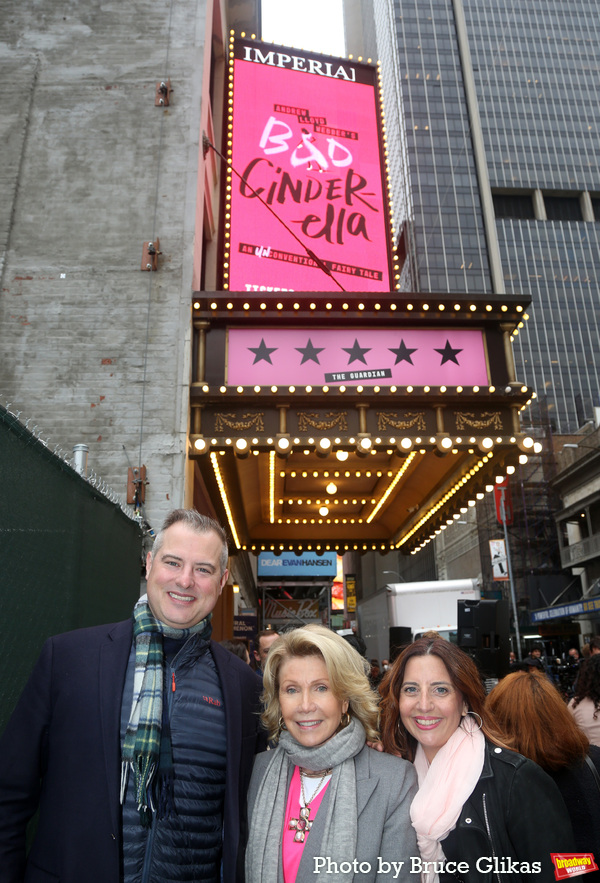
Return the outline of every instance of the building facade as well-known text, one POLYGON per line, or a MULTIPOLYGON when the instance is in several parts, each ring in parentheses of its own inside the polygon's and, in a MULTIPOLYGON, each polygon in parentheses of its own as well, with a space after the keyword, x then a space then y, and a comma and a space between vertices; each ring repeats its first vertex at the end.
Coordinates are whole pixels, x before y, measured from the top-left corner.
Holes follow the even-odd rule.
POLYGON ((89 446, 89 466, 122 497, 126 496, 129 470, 146 466, 142 516, 155 531, 170 508, 190 502, 190 468, 186 458, 191 339, 190 294, 200 276, 204 239, 202 233, 205 180, 202 172, 201 131, 211 113, 210 75, 222 57, 225 3, 123 4, 107 7, 97 4, 15 3, 1 1, 0 69, 13 84, 1 122, 3 150, 0 208, 0 395, 66 453, 78 442, 89 446))
MULTIPOLYGON (((530 609, 550 604, 557 595, 573 600, 581 594, 580 582, 563 569, 554 516, 559 505, 552 481, 556 471, 554 435, 574 432, 594 417, 600 394, 599 276, 600 272, 600 118, 596 98, 600 84, 598 2, 508 4, 502 0, 367 0, 361 8, 363 43, 356 42, 356 27, 347 28, 348 51, 368 54, 381 60, 398 258, 402 265, 402 288, 422 292, 485 292, 492 298, 520 292, 531 297, 529 315, 512 337, 517 379, 534 387, 538 399, 522 413, 523 425, 533 431, 544 451, 511 476, 515 522, 508 532, 521 619, 527 624, 530 609)), ((493 582, 488 542, 503 536, 492 502, 488 497, 436 539, 434 560, 422 557, 422 570, 400 558, 396 567, 413 578, 481 576, 486 590, 496 593, 501 585, 493 582)), ((357 15, 348 3, 346 17, 357 15)))
POLYGON ((582 579, 583 597, 599 595, 600 582, 600 428, 575 436, 563 445, 558 455, 560 468, 554 480, 554 485, 561 498, 562 505, 557 517, 561 559, 565 568, 569 568, 582 579))
POLYGON ((373 0, 378 44, 365 49, 381 57, 389 132, 395 132, 392 174, 400 253, 406 256, 405 282, 411 290, 529 294, 532 301, 530 318, 513 342, 519 378, 528 382, 545 401, 552 432, 572 432, 593 416, 593 408, 599 404, 600 349, 598 284, 600 271, 600 123, 597 100, 600 83, 600 8, 597 0, 582 0, 566 5, 556 0, 514 4, 499 0, 373 0))

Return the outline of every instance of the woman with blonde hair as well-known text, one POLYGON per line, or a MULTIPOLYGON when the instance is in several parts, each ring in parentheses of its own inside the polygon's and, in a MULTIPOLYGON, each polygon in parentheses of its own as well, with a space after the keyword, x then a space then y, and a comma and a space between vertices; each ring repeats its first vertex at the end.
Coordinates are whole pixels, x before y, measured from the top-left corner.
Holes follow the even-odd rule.
POLYGON ((249 834, 246 856, 246 883, 309 883, 319 874, 338 883, 359 879, 365 883, 415 880, 411 875, 411 858, 418 855, 415 833, 410 824, 409 809, 417 785, 413 769, 406 761, 377 752, 366 746, 366 739, 375 742, 379 739, 377 698, 368 681, 369 664, 341 637, 321 626, 309 625, 280 636, 270 649, 264 672, 264 723, 277 748, 256 757, 248 798, 249 834))
MULTIPOLYGON (((597 861, 600 856, 600 748, 591 746, 585 733, 579 729, 555 686, 541 672, 521 672, 510 673, 493 689, 486 699, 486 707, 510 736, 511 748, 534 761, 553 778, 561 793, 571 819, 578 853, 594 853, 597 861)), ((600 872, 586 873, 586 880, 600 880, 600 872)))
POLYGON ((381 685, 382 740, 386 751, 396 753, 414 762, 420 787, 411 807, 411 816, 423 860, 422 881, 462 879, 466 883, 491 883, 498 880, 554 883, 555 877, 550 852, 574 852, 574 840, 568 815, 556 785, 536 764, 510 750, 503 734, 485 707, 485 694, 477 665, 464 651, 431 632, 407 647, 398 657, 381 685), (540 824, 541 807, 545 816, 540 824))

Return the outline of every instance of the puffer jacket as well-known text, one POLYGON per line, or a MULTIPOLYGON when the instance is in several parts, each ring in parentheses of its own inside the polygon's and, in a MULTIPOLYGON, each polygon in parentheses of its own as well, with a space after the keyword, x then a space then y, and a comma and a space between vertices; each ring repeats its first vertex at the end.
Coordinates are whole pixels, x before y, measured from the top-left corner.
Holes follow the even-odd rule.
MULTIPOLYGON (((166 665, 169 708, 175 778, 173 786, 176 814, 158 821, 155 815, 149 829, 141 825, 134 794, 133 775, 129 776, 126 798, 123 808, 123 847, 124 883, 146 883, 158 879, 171 883, 183 883, 191 880, 206 883, 219 883, 226 767, 226 725, 220 681, 208 643, 196 635, 189 638, 178 650, 166 665)), ((132 690, 132 655, 123 696, 130 697, 132 690)), ((130 702, 124 699, 121 729, 123 735, 129 713, 130 702)))
POLYGON ((575 841, 568 813, 558 788, 549 776, 535 763, 514 752, 487 743, 483 767, 479 782, 461 810, 456 826, 441 844, 447 862, 465 863, 454 873, 442 873, 439 879, 445 883, 454 883, 461 880, 465 883, 555 883, 556 879, 550 853, 575 852, 575 841))

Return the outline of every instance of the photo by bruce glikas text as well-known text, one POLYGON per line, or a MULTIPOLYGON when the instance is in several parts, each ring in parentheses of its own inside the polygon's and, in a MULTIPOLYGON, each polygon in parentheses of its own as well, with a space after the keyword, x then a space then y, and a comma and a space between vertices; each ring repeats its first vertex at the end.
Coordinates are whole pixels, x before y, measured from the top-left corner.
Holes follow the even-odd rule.
MULTIPOLYGON (((541 862, 530 862, 516 861, 509 857, 487 856, 478 858, 475 864, 475 869, 480 873, 509 874, 534 874, 541 873, 541 862)), ((365 874, 371 872, 372 867, 370 862, 361 862, 359 858, 344 862, 336 862, 327 857, 317 856, 313 859, 314 865, 313 874, 334 875, 341 873, 365 874)), ((422 873, 451 874, 467 874, 471 869, 468 862, 442 861, 424 861, 419 857, 413 856, 410 860, 409 872, 418 876, 422 873)), ((387 861, 379 857, 376 870, 378 874, 392 874, 393 880, 399 876, 406 862, 402 861, 387 861)))

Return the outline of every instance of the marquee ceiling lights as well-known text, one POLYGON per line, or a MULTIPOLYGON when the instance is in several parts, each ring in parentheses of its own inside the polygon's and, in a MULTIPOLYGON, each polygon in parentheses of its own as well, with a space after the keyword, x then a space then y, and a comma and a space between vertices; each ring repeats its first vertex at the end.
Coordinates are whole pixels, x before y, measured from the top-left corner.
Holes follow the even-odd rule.
POLYGON ((312 386, 301 387, 289 386, 277 386, 265 387, 259 386, 237 387, 212 387, 207 384, 193 384, 194 389, 208 396, 213 396, 218 392, 220 396, 249 395, 263 396, 267 392, 287 398, 300 390, 308 394, 355 395, 368 397, 376 395, 400 397, 406 394, 416 398, 420 395, 436 397, 441 394, 450 398, 454 395, 484 394, 503 398, 514 393, 523 395, 529 393, 527 401, 521 406, 521 410, 529 405, 537 397, 536 392, 519 383, 502 388, 491 386, 483 388, 477 385, 470 387, 427 386, 417 387, 412 386, 370 387, 361 386, 349 387, 344 385, 336 386, 324 385, 320 387, 312 386))
MULTIPOLYGON (((492 451, 477 455, 478 447, 470 449, 470 459, 462 461, 461 472, 449 486, 433 496, 428 492, 419 505, 406 507, 403 511, 413 512, 405 525, 399 524, 396 534, 391 533, 387 539, 376 539, 363 534, 384 523, 389 505, 397 507, 415 481, 422 485, 422 477, 432 468, 425 465, 425 473, 412 473, 417 464, 425 464, 425 455, 437 446, 426 438, 423 449, 412 451, 400 461, 383 446, 373 453, 380 461, 383 456, 388 465, 374 469, 356 468, 360 462, 355 456, 348 469, 282 467, 274 445, 266 455, 268 482, 268 520, 274 532, 272 539, 263 538, 260 545, 264 548, 298 549, 300 543, 308 543, 314 531, 324 531, 323 541, 340 551, 353 549, 360 552, 376 549, 385 553, 394 549, 412 553, 425 547, 430 540, 493 491, 495 484, 514 472, 515 464, 527 455, 518 453, 524 443, 532 447, 528 436, 501 440, 499 460, 492 451), (336 474, 336 495, 324 484, 336 474), (354 531, 362 531, 363 537, 353 536, 354 531), (412 484, 404 484, 410 475, 412 484), (513 452, 507 461, 507 450, 513 452), (280 533, 287 530, 288 538, 280 533)), ((259 544, 239 532, 240 518, 227 491, 230 485, 232 463, 249 461, 231 457, 236 445, 231 444, 228 450, 211 450, 210 456, 201 460, 210 463, 236 547, 258 549, 259 544)))
MULTIPOLYGON (((315 449, 315 439, 302 440, 294 439, 295 447, 287 436, 276 438, 238 440, 234 442, 231 438, 221 439, 214 438, 206 439, 201 436, 190 436, 191 448, 190 455, 206 454, 212 449, 219 448, 221 453, 230 448, 239 456, 241 448, 244 453, 250 453, 254 445, 258 451, 267 451, 273 448, 279 454, 283 450, 286 455, 298 450, 311 452, 315 449)), ((422 439, 418 437, 414 439, 404 438, 399 442, 403 451, 409 451, 414 442, 418 445, 421 452, 434 451, 441 445, 444 450, 461 450, 474 453, 474 446, 483 451, 490 451, 495 445, 514 446, 522 450, 533 452, 534 448, 531 437, 522 435, 509 437, 499 436, 493 440, 486 438, 481 439, 457 437, 453 439, 444 437, 440 440, 436 437, 422 439)), ((392 436, 389 440, 379 439, 377 447, 370 447, 368 453, 372 455, 383 452, 391 453, 390 444, 396 444, 392 436)), ((354 445, 354 438, 344 440, 343 444, 354 445)), ((312 474, 316 476, 317 472, 313 470, 312 474)), ((361 474, 358 470, 356 476, 361 474)), ((320 439, 316 444, 320 445, 320 439)), ((329 473, 323 473, 326 477, 329 473)), ((367 477, 371 474, 366 472, 367 477)), ((350 473, 346 472, 348 478, 350 473)))
MULTIPOLYGON (((449 309, 461 322, 470 321, 478 315, 499 314, 509 319, 514 313, 516 334, 529 317, 525 310, 525 305, 520 303, 505 303, 498 301, 491 303, 483 301, 476 303, 469 299, 459 300, 444 303, 440 297, 421 301, 402 299, 400 294, 396 293, 393 300, 386 300, 380 297, 375 303, 370 298, 367 302, 359 296, 355 301, 351 293, 346 292, 343 302, 332 303, 329 299, 324 305, 325 309, 340 308, 345 311, 353 311, 364 316, 367 311, 377 314, 386 309, 391 312, 404 311, 408 313, 421 312, 432 314, 444 314, 445 318, 451 319, 451 315, 445 316, 449 309)), ((201 296, 193 300, 193 311, 208 311, 213 313, 232 312, 237 310, 248 311, 253 307, 249 301, 235 296, 235 292, 229 292, 229 297, 209 300, 201 296)), ((311 298, 280 301, 273 301, 266 297, 255 306, 262 311, 275 311, 279 313, 306 311, 310 313, 318 308, 320 303, 313 292, 311 298)), ((329 293, 330 299, 335 295, 329 293)))
POLYGON ((236 525, 230 505, 224 481, 221 472, 218 457, 213 451, 210 456, 211 461, 221 497, 223 505, 227 514, 228 521, 236 548, 240 549, 240 541, 236 527, 236 525))

